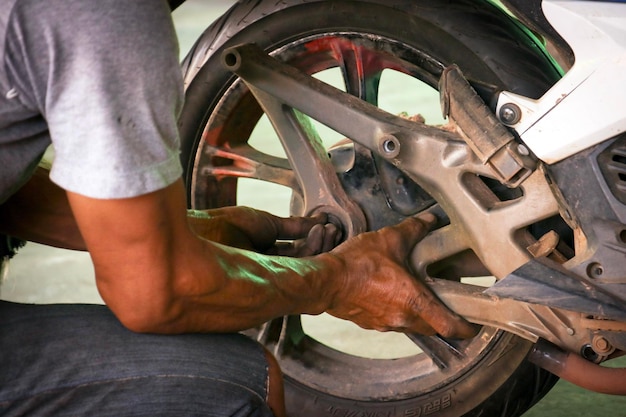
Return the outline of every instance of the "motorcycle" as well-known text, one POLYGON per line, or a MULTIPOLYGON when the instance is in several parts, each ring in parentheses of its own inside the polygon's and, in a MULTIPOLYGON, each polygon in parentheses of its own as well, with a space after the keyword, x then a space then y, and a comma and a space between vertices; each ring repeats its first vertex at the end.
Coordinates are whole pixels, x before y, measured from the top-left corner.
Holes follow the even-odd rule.
MULTIPOLYGON (((438 219, 438 226, 413 250, 411 268, 452 309, 483 328, 471 341, 406 334, 416 353, 390 358, 371 358, 344 351, 307 333, 305 316, 282 317, 246 332, 273 351, 284 371, 288 411, 293 416, 519 416, 541 399, 560 377, 597 392, 626 395, 626 370, 599 365, 626 352, 626 118, 624 96, 626 82, 626 6, 608 2, 496 0, 318 0, 240 1, 207 28, 183 62, 186 102, 180 121, 182 156, 190 206, 199 210, 245 202, 245 180, 253 179, 279 187, 289 214, 306 216, 323 210, 348 238, 430 210, 438 219), (402 90, 393 97, 403 102, 398 109, 386 100, 390 76, 402 90), (268 141, 278 145, 279 150, 263 148, 268 141), (259 125, 268 125, 260 136, 259 125)), ((273 188, 267 194, 274 200, 278 192, 273 188)))

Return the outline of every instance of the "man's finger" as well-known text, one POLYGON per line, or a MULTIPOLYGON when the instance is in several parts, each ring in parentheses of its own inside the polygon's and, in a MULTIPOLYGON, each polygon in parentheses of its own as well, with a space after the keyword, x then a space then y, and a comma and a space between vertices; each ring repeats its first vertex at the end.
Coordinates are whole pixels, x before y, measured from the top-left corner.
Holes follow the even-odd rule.
POLYGON ((415 217, 415 218, 419 220, 426 226, 428 230, 432 229, 438 221, 435 215, 429 212, 424 212, 415 217))
POLYGON ((342 235, 341 231, 338 227, 331 223, 324 224, 324 233, 322 246, 319 253, 327 252, 331 250, 340 243, 342 235))
POLYGON ((312 227, 307 236, 306 239, 301 239, 295 242, 278 242, 274 247, 272 251, 266 253, 284 256, 297 257, 301 257, 312 256, 321 253, 325 238, 325 225, 317 224, 312 227))
POLYGON ((310 256, 315 255, 321 253, 321 249, 324 244, 324 231, 325 233, 324 225, 320 224, 315 224, 311 229, 308 234, 306 238, 305 243, 300 251, 299 256, 310 256))
POLYGON ((444 337, 456 338, 460 338, 464 339, 474 337, 480 329, 480 327, 468 322, 460 316, 450 310, 428 289, 425 287, 420 290, 419 297, 415 299, 414 305, 416 317, 416 321, 410 331, 417 332, 421 332, 424 324, 418 322, 422 320, 435 330, 438 334, 444 337))
POLYGON ((298 239, 306 237, 314 226, 319 225, 324 225, 328 220, 328 216, 323 212, 311 217, 291 217, 285 218, 273 217, 277 233, 278 234, 277 239, 298 239))

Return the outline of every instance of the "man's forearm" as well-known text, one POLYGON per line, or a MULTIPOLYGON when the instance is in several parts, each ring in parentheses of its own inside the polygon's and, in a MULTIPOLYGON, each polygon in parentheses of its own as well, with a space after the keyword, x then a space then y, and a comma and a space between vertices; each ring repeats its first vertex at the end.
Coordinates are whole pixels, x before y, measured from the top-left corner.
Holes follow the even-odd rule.
MULTIPOLYGON (((247 329, 279 316, 298 314, 318 314, 329 308, 333 295, 328 280, 332 275, 333 257, 325 254, 310 258, 292 258, 262 255, 249 251, 237 249, 206 241, 202 251, 190 248, 183 252, 168 256, 174 268, 171 279, 164 279, 150 273, 128 274, 125 264, 111 273, 119 279, 111 279, 98 275, 98 287, 103 298, 125 326, 135 331, 152 333, 229 332, 247 329), (120 282, 119 276, 130 276, 134 278, 120 282)), ((96 267, 96 272, 103 269, 96 267)))
POLYGON ((32 178, 19 190, 4 203, 0 207, 0 233, 26 240, 68 249, 85 250, 85 244, 69 205, 65 191, 50 181, 49 176, 49 171, 43 168, 38 168, 32 178))
POLYGON ((252 327, 270 319, 284 315, 303 314, 320 314, 330 307, 333 298, 335 285, 331 285, 330 280, 340 282, 340 261, 328 254, 305 258, 294 258, 262 255, 257 253, 209 243, 210 249, 224 269, 225 278, 221 286, 217 287, 214 292, 208 292, 199 297, 194 297, 192 291, 183 290, 182 304, 188 308, 183 317, 189 318, 197 313, 205 331, 236 331, 252 327))

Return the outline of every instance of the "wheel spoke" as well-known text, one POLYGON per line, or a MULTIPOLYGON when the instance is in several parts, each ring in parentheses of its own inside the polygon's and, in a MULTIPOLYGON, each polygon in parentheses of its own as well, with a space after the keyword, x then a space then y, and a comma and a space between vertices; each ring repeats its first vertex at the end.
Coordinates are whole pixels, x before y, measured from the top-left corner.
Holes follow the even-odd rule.
POLYGON ((434 364, 441 370, 448 370, 454 367, 456 363, 461 364, 463 360, 466 356, 462 348, 453 341, 445 339, 439 336, 425 336, 417 334, 407 334, 410 340, 416 344, 426 355, 430 357, 434 364))
POLYGON ((228 148, 217 147, 205 144, 204 149, 205 155, 211 158, 217 157, 228 160, 232 163, 226 164, 216 164, 206 165, 202 167, 201 172, 202 176, 226 176, 248 178, 253 178, 285 186, 290 188, 296 192, 301 193, 299 185, 292 170, 290 168, 288 160, 270 155, 259 151, 252 147, 246 144, 238 145, 232 148, 228 148))
POLYGON ((281 357, 291 349, 298 346, 305 336, 302 326, 300 316, 283 316, 265 323, 256 331, 250 331, 246 332, 251 336, 255 337, 258 342, 269 348, 277 359, 281 357))
MULTIPOLYGON (((382 71, 377 65, 378 61, 374 59, 372 55, 360 47, 351 42, 349 43, 344 40, 333 44, 333 49, 342 74, 345 86, 346 92, 376 106, 378 105, 379 88, 382 71)), ((354 143, 354 149, 355 163, 358 164, 358 158, 371 158, 371 151, 359 143, 354 143)))
POLYGON ((377 61, 361 47, 352 43, 344 46, 345 42, 341 42, 342 47, 338 45, 334 46, 335 53, 338 57, 339 63, 346 87, 347 92, 373 105, 377 105, 378 101, 379 85, 382 72, 377 61))

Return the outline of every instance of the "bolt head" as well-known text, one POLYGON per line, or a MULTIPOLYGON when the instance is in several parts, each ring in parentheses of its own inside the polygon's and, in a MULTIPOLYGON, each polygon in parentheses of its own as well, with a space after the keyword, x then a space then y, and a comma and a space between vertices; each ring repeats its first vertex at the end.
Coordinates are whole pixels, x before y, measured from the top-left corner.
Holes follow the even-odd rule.
POLYGON ((505 124, 509 125, 513 125, 517 123, 521 120, 521 115, 522 115, 520 107, 513 103, 507 103, 500 108, 499 115, 500 120, 505 124))

